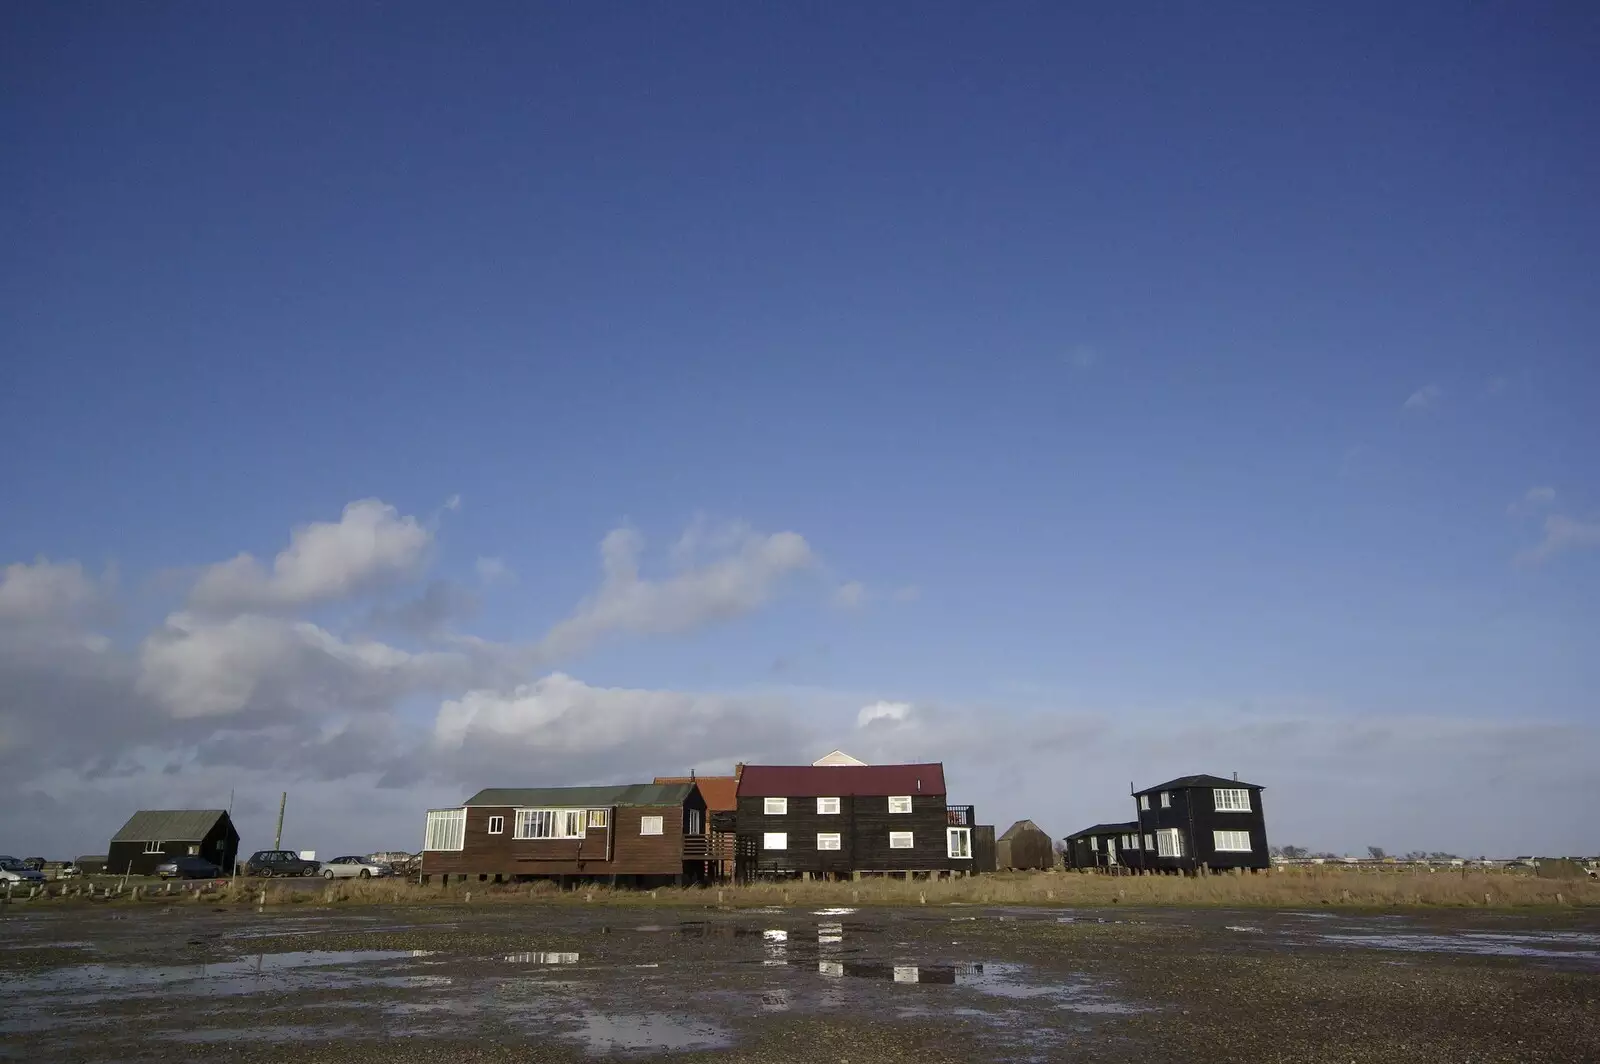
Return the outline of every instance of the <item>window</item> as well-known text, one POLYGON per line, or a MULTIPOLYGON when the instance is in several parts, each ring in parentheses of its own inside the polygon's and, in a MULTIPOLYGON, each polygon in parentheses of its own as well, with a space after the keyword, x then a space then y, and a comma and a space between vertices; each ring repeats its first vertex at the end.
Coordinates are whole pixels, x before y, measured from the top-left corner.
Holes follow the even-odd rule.
POLYGON ((188 854, 192 856, 199 856, 201 847, 197 844, 189 845, 187 849, 188 854))
POLYGON ((1137 849, 1136 836, 1132 835, 1124 835, 1122 839, 1122 849, 1137 849))
POLYGON ((495 815, 489 817, 487 823, 487 834, 504 834, 505 819, 503 815, 495 815))
POLYGON ((604 828, 608 825, 608 811, 605 809, 592 809, 588 811, 588 825, 589 829, 604 828))
POLYGON ((764 799, 764 815, 787 815, 787 798, 775 798, 769 797, 764 799))
POLYGON ((1221 852, 1250 852, 1252 848, 1248 831, 1213 831, 1214 841, 1214 850, 1221 852))
POLYGON ((836 797, 818 797, 816 800, 816 810, 818 814, 825 815, 836 815, 840 813, 840 798, 836 797))
POLYGON ((1154 835, 1146 833, 1143 837, 1143 847, 1147 852, 1155 849, 1154 835))
POLYGON ((427 813, 425 836, 425 849, 437 851, 459 851, 463 849, 464 841, 466 813, 465 809, 431 811, 427 813))
POLYGON ((1175 828, 1160 829, 1156 833, 1157 851, 1159 857, 1183 857, 1182 839, 1179 830, 1175 828))
POLYGON ((825 850, 837 851, 841 849, 841 833, 818 833, 816 837, 816 843, 818 851, 825 850))
POLYGON ((1170 796, 1170 792, 1160 792, 1160 804, 1161 808, 1170 808, 1171 804, 1170 796))
POLYGON ((1247 812, 1251 811, 1250 794, 1247 789, 1217 789, 1213 791, 1215 806, 1215 811, 1242 811, 1247 812))
POLYGON ((950 859, 971 859, 970 828, 947 828, 947 854, 950 859))
POLYGON ((586 810, 518 809, 515 814, 514 837, 518 839, 567 839, 584 837, 587 821, 586 810))
POLYGON ((654 816, 642 816, 640 822, 640 835, 663 835, 663 817, 659 815, 654 816))
POLYGON ((699 835, 703 833, 703 815, 701 810, 696 808, 687 809, 685 832, 690 835, 699 835))
POLYGON ((913 839, 913 833, 906 831, 889 832, 889 844, 891 849, 908 849, 913 848, 914 844, 913 839))
POLYGON ((1089 841, 1091 851, 1098 851, 1100 847, 1100 841, 1098 836, 1090 836, 1089 841))
POLYGON ((910 814, 912 810, 912 796, 890 796, 888 800, 888 813, 893 814, 910 814))
POLYGON ((1149 797, 1148 795, 1144 795, 1139 798, 1138 806, 1141 811, 1149 811, 1151 808, 1149 797))
POLYGON ((162 845, 160 841, 147 841, 143 852, 149 854, 158 854, 162 853, 162 845))
POLYGON ((787 834, 783 832, 769 832, 763 834, 763 850, 785 850, 787 846, 787 834))

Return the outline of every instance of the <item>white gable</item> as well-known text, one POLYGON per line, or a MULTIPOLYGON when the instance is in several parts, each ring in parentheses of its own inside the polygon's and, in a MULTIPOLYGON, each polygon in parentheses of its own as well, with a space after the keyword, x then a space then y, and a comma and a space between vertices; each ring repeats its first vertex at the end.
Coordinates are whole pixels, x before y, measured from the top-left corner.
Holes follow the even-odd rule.
POLYGON ((865 766, 867 763, 856 758, 841 750, 836 749, 813 762, 813 766, 865 766))

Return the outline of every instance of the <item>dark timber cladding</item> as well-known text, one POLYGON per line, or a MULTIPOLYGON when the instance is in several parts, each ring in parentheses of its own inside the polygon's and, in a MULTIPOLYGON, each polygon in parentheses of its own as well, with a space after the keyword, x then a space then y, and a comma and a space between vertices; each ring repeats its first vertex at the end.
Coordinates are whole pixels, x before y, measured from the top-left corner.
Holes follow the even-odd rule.
POLYGON ((227 812, 219 809, 200 810, 138 810, 110 840, 105 869, 110 874, 151 875, 159 864, 173 857, 191 855, 213 862, 226 874, 231 874, 237 857, 239 837, 227 812))
POLYGON ((1013 824, 999 839, 997 845, 997 864, 1000 869, 1037 870, 1048 869, 1054 867, 1054 850, 1052 840, 1048 834, 1031 820, 1022 820, 1013 824))
POLYGON ((1146 841, 1145 867, 1155 871, 1183 872, 1270 868, 1261 786, 1219 776, 1204 774, 1178 778, 1134 793, 1138 830, 1146 841))
POLYGON ((736 816, 738 874, 742 877, 798 875, 836 877, 861 872, 922 872, 973 871, 971 807, 948 808, 942 764, 908 765, 745 766, 739 782, 736 816))
POLYGON ((1138 826, 1136 822, 1098 824, 1075 833, 1065 839, 1064 860, 1067 868, 1081 870, 1101 869, 1113 871, 1140 870, 1143 866, 1143 856, 1139 848, 1142 844, 1137 835, 1138 826))
POLYGON ((422 863, 422 875, 503 880, 521 877, 620 877, 634 885, 704 879, 710 858, 705 801, 695 783, 599 787, 486 789, 467 800, 461 808, 429 811, 422 863))

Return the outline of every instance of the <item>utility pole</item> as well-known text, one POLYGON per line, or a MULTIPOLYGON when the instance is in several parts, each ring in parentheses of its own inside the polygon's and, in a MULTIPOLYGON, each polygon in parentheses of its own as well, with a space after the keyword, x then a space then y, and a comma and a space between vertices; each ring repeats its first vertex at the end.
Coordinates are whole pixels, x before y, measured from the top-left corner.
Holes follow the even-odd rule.
POLYGON ((287 793, 283 791, 280 801, 280 808, 275 836, 274 849, 281 849, 281 839, 284 816, 286 804, 287 793))

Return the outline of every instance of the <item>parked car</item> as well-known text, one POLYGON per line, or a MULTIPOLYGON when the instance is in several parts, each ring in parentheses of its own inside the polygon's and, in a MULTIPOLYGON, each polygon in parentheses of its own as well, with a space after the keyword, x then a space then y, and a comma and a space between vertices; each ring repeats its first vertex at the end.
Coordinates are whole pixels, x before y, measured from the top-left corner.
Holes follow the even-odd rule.
POLYGON ((314 860, 305 860, 293 851, 274 850, 270 851, 257 851, 246 861, 245 872, 246 876, 258 876, 270 878, 276 876, 315 876, 321 869, 321 864, 314 860))
POLYGON ((27 867, 20 859, 5 855, 0 855, 0 883, 21 884, 44 883, 43 873, 27 867))
POLYGON ((154 871, 157 876, 164 879, 176 878, 189 879, 214 879, 222 876, 222 870, 214 863, 201 857, 190 855, 179 855, 157 865, 154 871))
POLYGON ((324 863, 322 867, 322 874, 326 879, 347 878, 370 878, 390 875, 390 869, 385 865, 357 856, 341 856, 324 863))
POLYGON ((41 857, 29 857, 23 859, 22 863, 26 867, 35 871, 43 872, 46 864, 45 859, 41 857))
POLYGON ((74 864, 70 863, 66 863, 56 872, 56 879, 76 878, 83 874, 81 868, 74 864))

